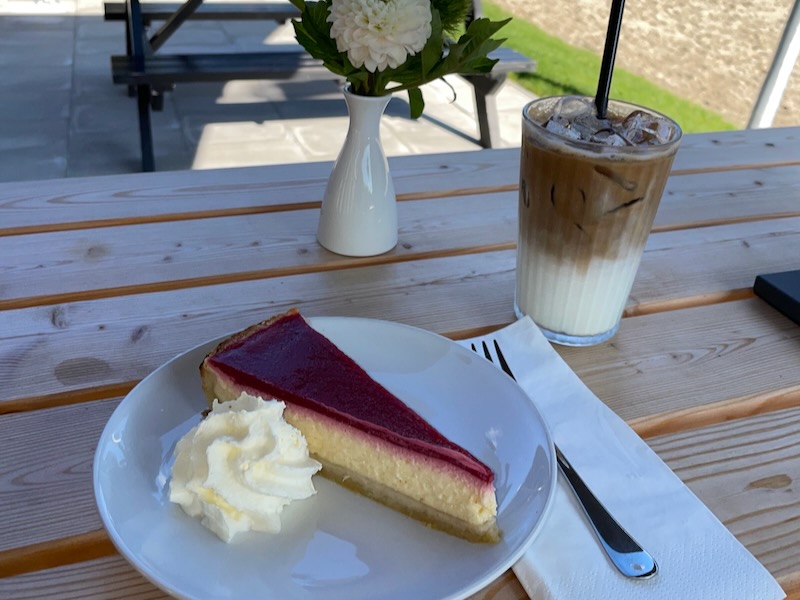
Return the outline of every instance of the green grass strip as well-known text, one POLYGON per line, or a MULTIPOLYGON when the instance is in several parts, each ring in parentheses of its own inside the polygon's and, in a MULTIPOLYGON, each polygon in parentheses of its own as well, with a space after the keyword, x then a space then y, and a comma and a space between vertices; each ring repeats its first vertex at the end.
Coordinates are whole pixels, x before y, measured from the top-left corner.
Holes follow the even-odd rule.
MULTIPOLYGON (((529 74, 516 74, 512 76, 518 83, 538 96, 573 94, 592 96, 596 93, 601 58, 590 51, 574 47, 551 35, 521 18, 515 18, 497 34, 508 39, 505 45, 535 60, 537 64, 536 72, 529 74)), ((611 97, 642 105, 666 114, 677 121, 686 133, 731 130, 737 128, 721 116, 699 105, 679 97, 645 79, 617 67, 612 80, 611 97)), ((484 15, 494 20, 502 19, 513 15, 493 4, 483 2, 484 15)))

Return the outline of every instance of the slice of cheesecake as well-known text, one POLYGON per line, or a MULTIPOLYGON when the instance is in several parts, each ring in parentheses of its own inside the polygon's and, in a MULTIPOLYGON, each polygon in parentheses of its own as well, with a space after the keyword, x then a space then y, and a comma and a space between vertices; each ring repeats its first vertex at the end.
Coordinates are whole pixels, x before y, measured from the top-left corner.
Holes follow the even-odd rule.
POLYGON ((493 471, 471 454, 446 438, 367 373, 328 339, 312 328, 295 309, 246 329, 227 339, 205 358, 200 367, 202 387, 210 404, 215 397, 224 402, 237 398, 241 392, 286 402, 285 418, 305 435, 311 455, 323 465, 322 474, 351 489, 437 528, 472 541, 494 542, 499 539, 493 471))

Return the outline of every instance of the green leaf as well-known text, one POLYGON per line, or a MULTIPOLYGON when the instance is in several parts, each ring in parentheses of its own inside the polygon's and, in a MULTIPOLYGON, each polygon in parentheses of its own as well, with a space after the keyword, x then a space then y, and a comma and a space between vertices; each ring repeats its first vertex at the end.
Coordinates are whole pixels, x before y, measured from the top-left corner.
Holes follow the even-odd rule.
MULTIPOLYGON (((465 36, 483 40, 488 39, 512 20, 508 18, 501 21, 492 21, 486 18, 480 18, 470 23, 470 24, 466 32, 462 35, 462 40, 465 36)), ((461 38, 458 42, 461 43, 461 38)))
POLYGON ((409 100, 410 112, 410 116, 412 119, 416 119, 420 117, 424 110, 424 100, 422 92, 418 87, 414 87, 407 90, 409 100))
POLYGON ((424 110, 424 102, 420 86, 449 74, 474 74, 490 72, 497 61, 486 57, 504 41, 491 37, 511 19, 495 22, 482 18, 472 21, 456 42, 445 40, 445 33, 452 33, 449 21, 457 14, 460 29, 472 0, 431 0, 431 34, 420 52, 413 56, 409 56, 403 64, 393 69, 389 68, 381 72, 371 73, 363 66, 356 68, 350 61, 346 52, 339 52, 335 41, 331 36, 331 24, 327 21, 332 0, 290 0, 301 12, 300 20, 293 20, 296 39, 313 58, 320 60, 329 71, 346 79, 355 93, 366 95, 380 95, 404 90, 408 91, 411 118, 418 118, 424 110))
POLYGON ((425 45, 420 53, 421 72, 423 81, 442 56, 443 39, 442 32, 442 27, 439 13, 436 9, 432 9, 432 15, 431 26, 432 32, 425 45))
POLYGON ((441 16, 442 28, 444 32, 453 35, 464 25, 466 18, 472 8, 472 0, 431 0, 431 8, 436 10, 441 16))
POLYGON ((322 61, 325 66, 335 74, 345 76, 355 68, 346 59, 346 54, 338 52, 335 41, 330 34, 331 25, 327 21, 329 6, 327 1, 322 0, 317 2, 305 2, 300 21, 294 20, 293 24, 296 39, 311 56, 322 61))

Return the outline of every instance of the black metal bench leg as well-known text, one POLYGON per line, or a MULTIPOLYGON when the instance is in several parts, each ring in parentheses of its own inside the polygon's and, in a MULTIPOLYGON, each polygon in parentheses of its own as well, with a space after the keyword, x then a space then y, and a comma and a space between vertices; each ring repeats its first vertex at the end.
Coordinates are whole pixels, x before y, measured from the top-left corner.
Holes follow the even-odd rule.
MULTIPOLYGON (((129 60, 132 55, 132 47, 130 30, 126 25, 126 33, 125 37, 126 43, 126 55, 128 56, 129 60)), ((132 84, 127 85, 128 97, 136 97, 136 86, 132 84)))
POLYGON ((473 85, 479 133, 479 144, 485 148, 491 148, 500 142, 500 130, 496 102, 496 95, 505 80, 505 75, 497 76, 476 75, 465 78, 473 85))
POLYGON ((137 98, 139 125, 142 167, 142 172, 151 172, 155 170, 150 108, 151 98, 151 89, 149 85, 139 85, 137 88, 137 98))

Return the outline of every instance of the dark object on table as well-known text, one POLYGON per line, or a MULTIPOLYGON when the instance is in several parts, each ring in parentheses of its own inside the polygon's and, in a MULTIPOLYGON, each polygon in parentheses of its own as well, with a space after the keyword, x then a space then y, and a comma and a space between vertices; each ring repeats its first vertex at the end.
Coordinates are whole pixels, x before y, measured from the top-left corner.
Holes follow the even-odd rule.
POLYGON ((754 292, 774 308, 795 322, 800 326, 800 270, 766 274, 757 276, 754 285, 754 292))

